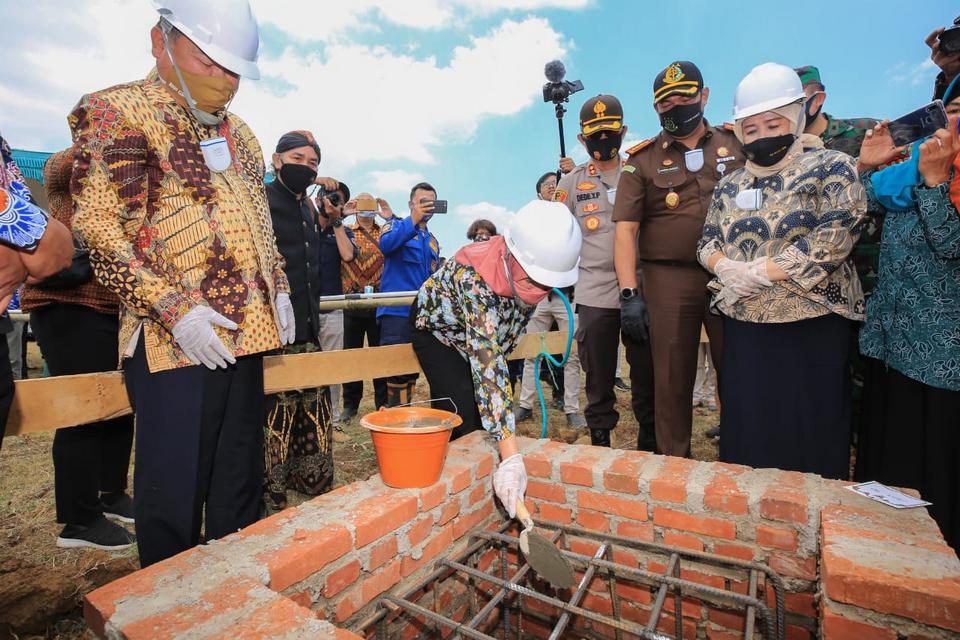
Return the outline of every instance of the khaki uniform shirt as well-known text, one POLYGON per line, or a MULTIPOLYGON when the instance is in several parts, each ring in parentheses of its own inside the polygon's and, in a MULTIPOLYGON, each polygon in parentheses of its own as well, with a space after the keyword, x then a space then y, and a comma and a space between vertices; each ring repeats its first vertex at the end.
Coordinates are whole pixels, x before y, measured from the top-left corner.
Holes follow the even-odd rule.
POLYGON ((614 203, 621 174, 621 167, 619 162, 615 169, 602 173, 593 162, 589 161, 562 177, 554 194, 554 200, 565 204, 574 215, 579 223, 583 238, 579 267, 579 277, 575 287, 574 299, 577 303, 593 307, 613 309, 619 309, 619 287, 614 265, 614 241, 615 237, 613 219, 614 203))
POLYGON ((704 222, 714 189, 721 178, 743 165, 745 159, 739 142, 728 126, 708 127, 704 136, 697 145, 703 152, 703 166, 696 171, 689 169, 685 161, 686 147, 664 132, 627 150, 630 156, 624 167, 612 220, 640 222, 638 238, 638 257, 641 261, 697 264, 697 243, 702 235, 704 222))
POLYGON ((154 372, 192 365, 172 337, 172 327, 196 305, 205 304, 239 325, 236 331, 214 328, 235 356, 261 353, 280 347, 274 304, 277 292, 290 292, 275 238, 263 183, 264 165, 262 149, 248 126, 231 113, 220 126, 208 127, 196 123, 165 88, 154 71, 145 79, 85 95, 68 117, 76 148, 71 190, 75 203, 74 228, 90 249, 90 260, 97 279, 121 299, 120 353, 125 355, 142 327, 149 370, 154 372), (233 163, 219 174, 207 168, 198 142, 218 136, 227 137, 233 163))

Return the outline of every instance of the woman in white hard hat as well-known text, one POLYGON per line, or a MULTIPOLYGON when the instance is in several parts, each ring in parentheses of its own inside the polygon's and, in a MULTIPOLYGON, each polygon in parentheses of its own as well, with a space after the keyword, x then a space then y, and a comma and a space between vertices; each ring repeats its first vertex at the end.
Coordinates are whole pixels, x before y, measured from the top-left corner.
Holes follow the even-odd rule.
POLYGON ((699 245, 699 261, 718 277, 708 285, 715 293, 713 304, 724 317, 725 342, 722 364, 723 429, 720 444, 720 460, 758 467, 775 467, 846 479, 849 473, 849 444, 851 405, 847 360, 853 323, 863 319, 864 298, 850 254, 865 219, 866 199, 852 156, 824 149, 802 150, 804 93, 798 75, 789 67, 768 62, 755 68, 739 83, 734 100, 735 135, 743 143, 747 166, 728 174, 717 186, 699 245))
MULTIPOLYGON (((422 285, 411 313, 413 346, 430 386, 431 398, 451 398, 464 423, 454 431, 454 438, 482 427, 498 440, 501 462, 494 476, 494 489, 510 516, 514 518, 517 499, 524 497, 527 474, 514 437, 515 425, 506 355, 514 348, 536 306, 552 288, 568 287, 576 282, 582 237, 578 226, 563 204, 536 200, 522 207, 507 227, 503 236, 493 236, 487 241, 464 246, 422 285)), ((436 408, 455 408, 441 402, 436 408)))

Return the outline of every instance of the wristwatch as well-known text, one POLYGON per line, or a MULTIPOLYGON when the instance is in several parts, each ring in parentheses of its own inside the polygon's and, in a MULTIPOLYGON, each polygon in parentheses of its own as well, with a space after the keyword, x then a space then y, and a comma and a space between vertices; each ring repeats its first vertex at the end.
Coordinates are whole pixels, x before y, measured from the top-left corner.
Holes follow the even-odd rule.
POLYGON ((638 295, 638 291, 637 288, 623 288, 620 292, 620 296, 621 300, 628 300, 638 295))
POLYGON ((334 229, 339 228, 344 225, 343 220, 344 219, 337 217, 339 218, 332 219, 331 224, 334 229))

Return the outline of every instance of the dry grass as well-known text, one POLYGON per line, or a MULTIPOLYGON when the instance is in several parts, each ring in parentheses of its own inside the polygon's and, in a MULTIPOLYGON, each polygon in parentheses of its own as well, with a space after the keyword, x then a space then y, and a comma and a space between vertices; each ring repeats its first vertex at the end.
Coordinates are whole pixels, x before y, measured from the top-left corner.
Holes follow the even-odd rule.
MULTIPOLYGON (((82 623, 79 605, 82 594, 135 569, 137 565, 135 548, 122 553, 59 549, 53 544, 61 526, 56 524, 51 451, 52 433, 40 433, 6 439, 0 452, 0 612, 7 612, 12 598, 23 597, 24 582, 37 591, 15 606, 35 623, 29 633, 11 637, 73 640, 90 637, 82 623)), ((376 459, 370 437, 356 419, 343 427, 349 439, 335 443, 336 487, 366 478, 376 472, 376 459)), ((694 416, 693 457, 700 460, 716 460, 718 446, 703 435, 705 431, 717 423, 716 413, 697 410, 694 416)), ((629 394, 621 393, 616 399, 621 422, 612 434, 613 447, 628 449, 636 446, 637 425, 629 406, 629 394)), ((577 437, 568 430, 562 413, 547 409, 550 436, 573 440, 577 437)), ((522 435, 539 438, 540 428, 539 414, 518 427, 522 435)), ((35 345, 31 343, 30 362, 33 376, 39 376, 41 363, 35 345)), ((371 388, 367 383, 360 414, 373 410, 371 388)), ((429 392, 422 377, 415 392, 415 400, 427 400, 429 392)), ((290 506, 298 504, 311 497, 290 492, 290 506)), ((7 637, 3 622, 11 622, 0 617, 0 639, 7 637)), ((589 437, 584 431, 577 442, 589 442, 589 437)), ((586 402, 581 395, 581 407, 586 402)))

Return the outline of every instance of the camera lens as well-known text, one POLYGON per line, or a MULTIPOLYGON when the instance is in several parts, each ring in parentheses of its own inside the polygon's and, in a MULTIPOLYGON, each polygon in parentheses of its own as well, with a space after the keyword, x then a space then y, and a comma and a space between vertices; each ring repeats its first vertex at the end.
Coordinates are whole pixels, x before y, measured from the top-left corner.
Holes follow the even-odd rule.
POLYGON ((329 193, 327 197, 332 205, 336 207, 341 205, 341 195, 337 192, 333 193, 329 193))

